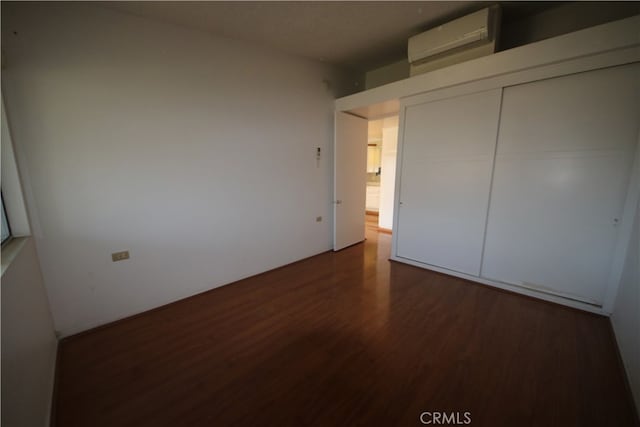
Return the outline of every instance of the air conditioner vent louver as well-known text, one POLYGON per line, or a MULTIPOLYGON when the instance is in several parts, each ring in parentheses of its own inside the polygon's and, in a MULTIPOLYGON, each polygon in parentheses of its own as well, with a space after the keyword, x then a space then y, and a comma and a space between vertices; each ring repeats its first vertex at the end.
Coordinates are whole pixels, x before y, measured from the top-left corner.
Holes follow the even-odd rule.
MULTIPOLYGON (((492 6, 450 22, 410 38, 408 42, 408 58, 412 68, 412 76, 415 69, 420 68, 420 65, 438 59, 441 64, 448 65, 457 61, 440 61, 443 57, 456 54, 463 60, 471 59, 475 57, 482 56, 495 51, 499 13, 499 6, 492 6), (473 49, 475 53, 469 53, 473 49)), ((423 67, 431 69, 435 67, 423 67)))

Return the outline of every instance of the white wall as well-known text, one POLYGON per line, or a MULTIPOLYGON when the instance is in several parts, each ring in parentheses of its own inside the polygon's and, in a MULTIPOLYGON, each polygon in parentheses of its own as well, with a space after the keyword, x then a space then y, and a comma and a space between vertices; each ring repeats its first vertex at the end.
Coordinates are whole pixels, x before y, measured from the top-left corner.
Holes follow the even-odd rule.
MULTIPOLYGON (((21 242, 10 242, 24 244, 2 276, 1 291, 1 377, 2 403, 1 414, 3 427, 48 426, 54 377, 57 342, 33 239, 26 238, 21 242)), ((7 248, 3 248, 3 257, 7 248)))
POLYGON ((398 116, 383 119, 383 131, 382 154, 380 197, 379 222, 379 227, 388 229, 392 229, 393 219, 394 197, 395 185, 396 165, 398 130, 398 116))
POLYGON ((389 83, 407 78, 410 76, 409 70, 410 70, 408 61, 405 57, 404 59, 370 71, 365 74, 365 85, 364 90, 369 89, 389 83))
POLYGON ((60 3, 2 3, 2 37, 8 67, 1 73, 7 111, 23 168, 28 171, 34 198, 28 207, 37 214, 33 226, 56 327, 65 336, 304 258, 331 248, 331 192, 333 95, 323 80, 330 80, 332 88, 340 87, 340 75, 326 65, 278 53, 259 47, 86 4, 60 3), (130 249, 131 260, 112 263, 110 253, 130 249), (316 147, 322 147, 323 159, 316 164, 316 147))
POLYGON ((619 349, 624 363, 627 375, 634 397, 636 408, 640 413, 640 247, 640 205, 637 205, 636 212, 630 242, 614 308, 611 319, 619 349))

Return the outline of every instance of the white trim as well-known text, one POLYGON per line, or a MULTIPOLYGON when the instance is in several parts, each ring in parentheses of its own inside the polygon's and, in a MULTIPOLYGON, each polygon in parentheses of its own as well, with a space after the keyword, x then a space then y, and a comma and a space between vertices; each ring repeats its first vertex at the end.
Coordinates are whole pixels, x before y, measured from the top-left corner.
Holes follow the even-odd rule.
POLYGON ((524 287, 470 275, 415 261, 410 259, 399 257, 392 253, 390 260, 433 271, 455 277, 461 278, 473 282, 509 291, 515 293, 550 302, 602 315, 607 315, 609 314, 600 307, 570 299, 534 290, 524 287))
POLYGON ((347 112, 372 120, 380 116, 398 114, 404 104, 409 105, 423 103, 465 94, 498 88, 512 86, 552 78, 600 69, 640 62, 640 46, 638 47, 630 47, 586 57, 574 59, 511 73, 497 75, 489 78, 464 82, 451 86, 437 88, 427 91, 421 91, 399 99, 391 100, 382 103, 354 109, 347 112))
POLYGON ((394 196, 394 206, 392 228, 391 257, 393 258, 397 252, 397 236, 399 233, 399 217, 401 206, 400 196, 402 163, 403 161, 404 130, 406 121, 406 106, 402 105, 399 116, 398 131, 398 138, 396 152, 396 170, 394 196))
POLYGON ((640 131, 639 133, 634 162, 630 176, 626 198, 621 220, 618 226, 618 236, 614 252, 611 270, 604 298, 603 309, 607 314, 611 314, 613 311, 624 268, 624 264, 626 259, 626 254, 630 244, 633 224, 640 197, 640 131))
POLYGON ((498 119, 495 135, 495 139, 491 163, 491 171, 489 185, 489 191, 485 216, 484 228, 479 271, 478 275, 482 277, 483 270, 487 237, 487 233, 489 221, 489 216, 494 187, 493 186, 495 175, 496 160, 497 156, 498 144, 500 136, 500 130, 502 119, 502 112, 504 97, 504 88, 500 88, 500 97, 498 119))
POLYGON ((335 100, 335 109, 339 111, 349 111, 367 108, 396 99, 451 86, 508 74, 577 59, 587 59, 592 56, 640 46, 640 15, 600 25, 472 60, 395 82, 335 100))
POLYGON ((584 72, 624 65, 640 62, 640 47, 633 47, 585 58, 576 59, 532 69, 496 76, 491 78, 464 83, 451 87, 442 88, 404 98, 401 101, 401 105, 407 106, 421 104, 428 102, 495 89, 502 88, 584 72))

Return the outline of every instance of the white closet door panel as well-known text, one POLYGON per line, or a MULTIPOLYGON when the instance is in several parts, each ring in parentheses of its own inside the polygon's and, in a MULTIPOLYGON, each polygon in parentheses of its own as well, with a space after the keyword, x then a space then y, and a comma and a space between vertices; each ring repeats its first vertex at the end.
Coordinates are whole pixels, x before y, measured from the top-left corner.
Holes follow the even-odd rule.
POLYGON ((499 155, 514 153, 524 154, 545 152, 603 150, 627 150, 636 144, 639 118, 637 108, 640 97, 638 90, 640 75, 640 63, 581 73, 504 88, 504 94, 498 151, 499 155))
POLYGON ((482 270, 482 277, 548 291, 593 304, 602 304, 617 236, 617 223, 622 212, 638 131, 638 118, 640 114, 640 70, 636 64, 579 74, 505 88, 503 95, 502 111, 482 270))
POLYGON ((494 151, 495 147, 501 90, 484 92, 407 107, 405 113, 399 212, 397 236, 397 256, 469 274, 479 275, 494 151))

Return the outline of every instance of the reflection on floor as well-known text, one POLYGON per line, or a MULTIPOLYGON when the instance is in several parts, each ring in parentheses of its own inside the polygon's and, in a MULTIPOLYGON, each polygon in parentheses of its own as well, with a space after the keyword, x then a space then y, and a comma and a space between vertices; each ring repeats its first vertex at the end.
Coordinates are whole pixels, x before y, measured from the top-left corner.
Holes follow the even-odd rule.
POLYGON ((391 234, 392 232, 391 230, 379 227, 379 218, 378 214, 368 212, 365 216, 365 224, 366 230, 373 232, 378 232, 382 233, 391 234))
POLYGON ((633 426, 634 415, 615 350, 608 319, 401 264, 388 262, 391 235, 376 232, 367 220, 367 241, 338 252, 329 252, 61 341, 54 422, 58 426, 296 426, 420 426, 420 414, 441 412, 470 416, 473 426, 633 426))

